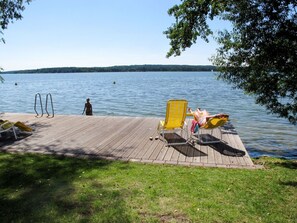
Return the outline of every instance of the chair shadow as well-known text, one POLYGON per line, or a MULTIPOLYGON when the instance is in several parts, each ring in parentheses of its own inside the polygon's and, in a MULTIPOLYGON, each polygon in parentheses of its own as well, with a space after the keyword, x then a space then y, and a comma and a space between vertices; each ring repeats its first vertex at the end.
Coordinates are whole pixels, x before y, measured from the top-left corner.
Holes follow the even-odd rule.
POLYGON ((24 139, 32 135, 32 133, 28 133, 22 132, 17 134, 18 139, 15 139, 13 134, 10 132, 9 132, 0 133, 3 135, 0 137, 0 147, 4 146, 13 145, 14 143, 24 139))
POLYGON ((188 157, 194 157, 203 156, 207 156, 207 154, 199 150, 195 147, 189 143, 188 143, 186 139, 175 133, 165 133, 164 136, 168 143, 184 143, 186 144, 178 145, 170 145, 179 152, 188 157))
POLYGON ((232 147, 222 142, 219 142, 219 143, 208 145, 212 148, 218 152, 224 155, 229 156, 237 157, 241 157, 245 156, 246 152, 232 147))
MULTIPOLYGON (((207 142, 207 141, 210 142, 210 143, 204 143, 199 145, 205 145, 208 146, 212 148, 218 152, 222 154, 227 156, 242 157, 246 154, 245 151, 240 150, 232 147, 225 143, 219 139, 209 134, 203 134, 199 135, 203 138, 203 140, 207 142), (211 143, 213 141, 220 141, 216 143, 211 143)), ((197 143, 199 144, 199 142, 197 143)))

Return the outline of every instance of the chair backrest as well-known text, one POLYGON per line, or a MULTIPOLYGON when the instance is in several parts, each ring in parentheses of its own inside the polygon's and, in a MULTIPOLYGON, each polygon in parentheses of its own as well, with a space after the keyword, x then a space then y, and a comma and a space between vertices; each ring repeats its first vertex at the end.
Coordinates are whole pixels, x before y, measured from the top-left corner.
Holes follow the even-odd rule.
POLYGON ((165 129, 172 129, 179 128, 183 128, 187 110, 188 104, 189 103, 185 100, 169 100, 167 103, 166 114, 164 126, 165 129))
POLYGON ((214 117, 208 120, 206 124, 205 125, 204 124, 202 128, 207 129, 211 129, 219 127, 224 125, 228 120, 228 116, 223 116, 225 117, 214 117))

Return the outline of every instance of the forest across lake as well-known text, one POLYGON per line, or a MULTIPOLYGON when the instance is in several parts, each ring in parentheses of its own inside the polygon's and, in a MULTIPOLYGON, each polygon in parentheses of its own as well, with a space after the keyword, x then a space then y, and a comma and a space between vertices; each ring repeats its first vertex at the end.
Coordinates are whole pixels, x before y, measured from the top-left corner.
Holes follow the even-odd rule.
POLYGON ((125 66, 120 66, 98 67, 67 67, 45 68, 37 69, 21 70, 2 72, 5 73, 16 73, 14 74, 23 73, 76 73, 99 72, 175 72, 173 71, 182 72, 180 71, 184 72, 205 71, 203 72, 210 71, 216 71, 216 67, 211 65, 129 65, 125 66))

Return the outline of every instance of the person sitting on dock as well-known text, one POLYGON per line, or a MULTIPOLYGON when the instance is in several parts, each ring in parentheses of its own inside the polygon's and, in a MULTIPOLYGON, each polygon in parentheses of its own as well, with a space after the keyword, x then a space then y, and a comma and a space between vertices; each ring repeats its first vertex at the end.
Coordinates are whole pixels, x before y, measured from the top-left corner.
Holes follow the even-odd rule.
POLYGON ((190 114, 194 116, 194 120, 198 123, 199 127, 201 127, 205 125, 209 120, 210 119, 216 117, 228 117, 228 115, 219 113, 221 114, 210 115, 209 112, 204 109, 205 110, 200 110, 202 109, 198 108, 194 111, 193 112, 191 108, 188 108, 188 112, 190 112, 190 114))
POLYGON ((83 112, 82 114, 84 114, 85 111, 86 115, 90 116, 94 115, 92 113, 92 106, 90 102, 90 99, 88 98, 87 97, 83 112))

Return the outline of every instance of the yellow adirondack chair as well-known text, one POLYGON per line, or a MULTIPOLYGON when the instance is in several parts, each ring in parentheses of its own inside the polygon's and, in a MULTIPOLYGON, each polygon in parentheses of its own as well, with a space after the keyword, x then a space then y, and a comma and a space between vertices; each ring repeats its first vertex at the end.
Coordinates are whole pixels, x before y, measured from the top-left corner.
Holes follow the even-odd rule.
POLYGON ((18 139, 16 131, 16 126, 19 130, 27 132, 31 132, 33 131, 32 128, 19 121, 15 122, 11 122, 7 120, 0 120, 0 134, 4 132, 7 132, 12 131, 14 135, 15 139, 18 139))
POLYGON ((186 122, 185 122, 188 104, 189 103, 185 100, 176 100, 172 99, 167 102, 166 115, 165 120, 160 121, 158 126, 158 130, 159 136, 166 140, 168 146, 173 145, 182 145, 187 143, 188 135, 188 128, 186 122), (186 132, 186 139, 181 142, 168 142, 165 137, 165 134, 168 133, 177 132, 175 131, 180 131, 181 133, 181 137, 183 132, 186 132))
POLYGON ((221 127, 226 123, 229 121, 229 115, 224 114, 220 114, 220 115, 210 118, 204 125, 199 127, 198 131, 194 133, 191 133, 191 138, 198 141, 201 144, 208 144, 217 143, 221 142, 222 138, 222 132, 221 127), (210 130, 211 132, 210 136, 208 140, 203 139, 201 132, 201 130, 210 130), (213 134, 213 130, 215 129, 218 128, 219 130, 220 135, 220 139, 214 137, 213 134))
POLYGON ((6 132, 12 131, 14 135, 15 139, 17 139, 17 136, 15 128, 14 123, 7 121, 1 121, 0 124, 0 136, 1 134, 1 133, 6 132))

